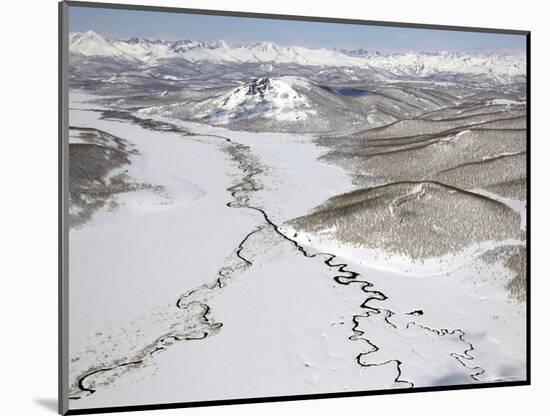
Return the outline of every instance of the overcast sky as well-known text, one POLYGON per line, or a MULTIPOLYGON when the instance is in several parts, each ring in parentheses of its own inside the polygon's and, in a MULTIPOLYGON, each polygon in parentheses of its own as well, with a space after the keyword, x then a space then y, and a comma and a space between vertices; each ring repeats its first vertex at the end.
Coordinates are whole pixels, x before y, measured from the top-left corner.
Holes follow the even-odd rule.
POLYGON ((196 15, 177 13, 105 9, 81 7, 69 7, 69 31, 74 32, 91 30, 106 36, 121 39, 127 39, 133 36, 140 36, 145 38, 170 40, 185 39, 210 41, 223 40, 236 44, 251 42, 270 41, 283 45, 295 45, 311 47, 344 48, 352 49, 359 48, 384 52, 425 51, 470 51, 525 52, 525 37, 521 35, 505 35, 497 34, 389 27, 313 22, 306 22, 236 17, 196 15))

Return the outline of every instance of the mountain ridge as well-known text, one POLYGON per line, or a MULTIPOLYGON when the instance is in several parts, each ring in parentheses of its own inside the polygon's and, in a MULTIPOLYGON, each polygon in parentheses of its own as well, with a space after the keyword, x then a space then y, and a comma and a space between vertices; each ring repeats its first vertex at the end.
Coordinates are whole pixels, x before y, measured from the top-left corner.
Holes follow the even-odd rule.
POLYGON ((442 51, 438 52, 412 52, 384 54, 363 49, 349 50, 345 49, 309 48, 301 46, 285 46, 270 42, 262 42, 234 45, 222 40, 211 42, 184 39, 173 41, 159 39, 153 40, 140 37, 133 37, 127 40, 110 39, 91 31, 86 32, 74 32, 69 35, 69 50, 74 56, 120 58, 148 64, 172 58, 180 58, 192 63, 206 62, 220 64, 264 63, 277 64, 292 64, 319 67, 345 67, 367 69, 386 72, 390 75, 414 78, 425 78, 443 73, 490 76, 502 83, 516 82, 517 77, 525 77, 526 69, 525 55, 505 53, 475 53, 442 51))

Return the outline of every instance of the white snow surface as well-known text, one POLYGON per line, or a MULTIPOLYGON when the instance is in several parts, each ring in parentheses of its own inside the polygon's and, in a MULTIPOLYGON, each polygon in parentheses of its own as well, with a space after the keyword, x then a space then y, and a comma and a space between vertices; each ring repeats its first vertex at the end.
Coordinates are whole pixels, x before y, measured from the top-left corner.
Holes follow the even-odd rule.
POLYGON ((489 104, 494 105, 504 105, 508 106, 517 105, 525 105, 526 101, 509 100, 511 99, 497 98, 499 99, 494 99, 489 102, 489 104))
MULTIPOLYGON (((505 285, 512 275, 502 264, 488 265, 466 255, 449 270, 432 269, 429 273, 410 273, 415 266, 393 259, 394 267, 387 267, 386 259, 349 253, 345 247, 300 235, 296 238, 310 254, 327 249, 373 285, 370 289, 384 293, 388 299, 368 302, 381 312, 370 314, 360 306, 370 294, 358 284, 338 285, 333 278, 338 272, 324 263, 326 256, 305 257, 289 242, 268 227, 259 211, 226 206, 232 197, 227 189, 242 177, 239 167, 223 150, 226 143, 215 134, 247 146, 266 168, 258 178, 264 188, 252 194, 248 205, 261 207, 276 225, 306 213, 332 196, 352 189, 351 180, 343 170, 317 161, 323 151, 307 136, 276 133, 248 133, 175 120, 170 120, 199 134, 191 137, 171 132, 154 132, 126 122, 101 120, 97 112, 85 111, 82 104, 70 112, 70 125, 97 128, 130 141, 142 155, 133 157, 128 174, 140 181, 165 186, 163 195, 139 191, 120 196, 117 210, 101 209, 87 225, 70 231, 70 355, 81 359, 72 366, 83 369, 105 354, 118 358, 163 334, 178 321, 174 303, 182 293, 214 280, 219 268, 234 260, 235 249, 247 233, 261 226, 240 252, 253 263, 232 277, 222 289, 211 291, 206 300, 215 319, 224 325, 218 333, 201 340, 177 342, 152 358, 149 366, 125 373, 87 397, 70 402, 70 409, 119 405, 129 405, 408 387, 410 381, 419 386, 525 379, 525 305, 510 301, 505 285), (364 335, 353 341, 353 316, 364 335), (372 351, 366 339, 379 348, 372 351), (423 315, 409 314, 422 309, 423 315)), ((290 239, 295 231, 285 226, 282 230, 290 239)))

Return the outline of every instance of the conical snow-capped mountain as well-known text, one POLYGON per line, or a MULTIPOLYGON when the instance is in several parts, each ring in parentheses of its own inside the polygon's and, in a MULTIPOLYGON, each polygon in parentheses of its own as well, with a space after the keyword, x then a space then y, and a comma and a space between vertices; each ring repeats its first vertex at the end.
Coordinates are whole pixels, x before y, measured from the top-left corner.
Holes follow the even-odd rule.
POLYGON ((143 115, 165 114, 169 113, 179 118, 205 121, 215 125, 227 125, 259 119, 268 119, 272 121, 293 123, 306 120, 317 115, 316 103, 309 98, 309 94, 314 90, 322 90, 317 85, 300 77, 288 76, 269 78, 258 78, 242 84, 221 95, 193 103, 176 104, 145 109, 143 115))
POLYGON ((69 37, 69 52, 79 54, 86 56, 121 56, 125 53, 116 46, 113 42, 99 35, 92 31, 86 31, 88 32, 76 33, 71 33, 69 37))
POLYGON ((211 102, 212 107, 206 115, 217 124, 225 124, 233 121, 253 118, 259 116, 281 121, 294 121, 303 120, 316 113, 311 102, 305 94, 299 91, 313 88, 314 84, 298 77, 287 76, 276 78, 262 78, 254 80, 238 87, 211 102))

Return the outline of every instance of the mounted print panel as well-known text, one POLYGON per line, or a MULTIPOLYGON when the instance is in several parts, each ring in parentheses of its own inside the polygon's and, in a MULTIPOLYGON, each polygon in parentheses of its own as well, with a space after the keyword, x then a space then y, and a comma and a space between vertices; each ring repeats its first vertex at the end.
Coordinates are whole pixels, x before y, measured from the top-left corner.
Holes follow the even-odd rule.
POLYGON ((509 385, 529 383, 528 260, 528 32, 445 27, 69 2, 60 5, 62 71, 61 146, 62 162, 61 413, 152 408, 509 385))

